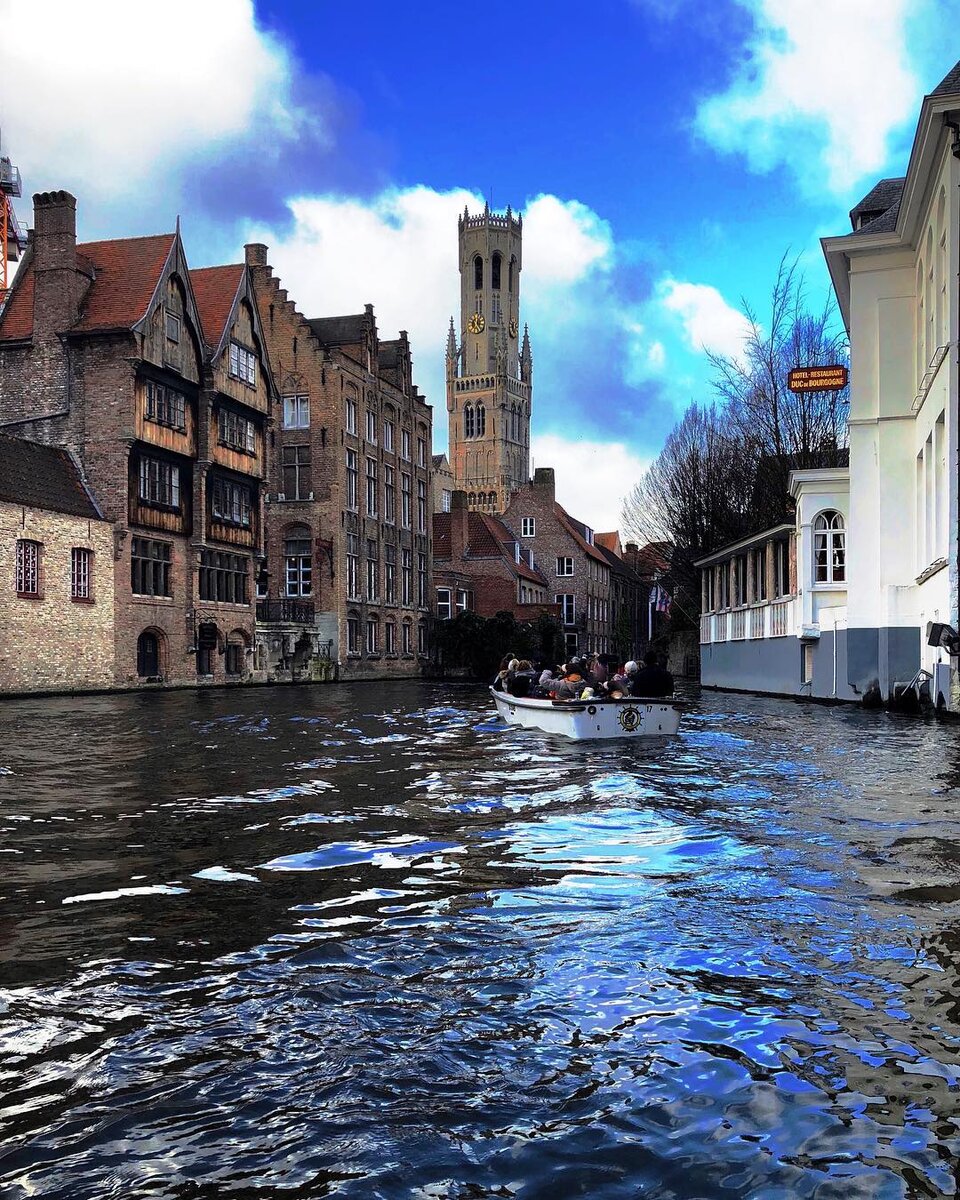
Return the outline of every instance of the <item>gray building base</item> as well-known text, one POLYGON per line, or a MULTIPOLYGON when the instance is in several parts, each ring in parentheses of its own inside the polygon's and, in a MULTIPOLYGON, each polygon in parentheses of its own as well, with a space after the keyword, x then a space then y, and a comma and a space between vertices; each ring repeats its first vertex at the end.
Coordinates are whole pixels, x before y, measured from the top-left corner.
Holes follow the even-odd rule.
POLYGON ((701 645, 701 681, 704 686, 771 694, 854 701, 860 700, 872 683, 878 682, 884 701, 892 695, 894 682, 908 682, 920 667, 920 628, 882 628, 824 631, 818 641, 802 642, 795 637, 735 641, 701 645), (812 665, 812 679, 805 683, 806 667, 812 665), (805 647, 809 647, 810 662, 805 663, 805 647))

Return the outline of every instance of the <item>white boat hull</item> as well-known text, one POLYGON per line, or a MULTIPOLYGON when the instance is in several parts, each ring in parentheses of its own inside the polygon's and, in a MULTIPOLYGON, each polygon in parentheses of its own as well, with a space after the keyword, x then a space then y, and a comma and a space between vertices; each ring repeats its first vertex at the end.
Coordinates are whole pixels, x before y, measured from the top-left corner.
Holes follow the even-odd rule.
POLYGON ((672 736, 678 732, 682 706, 675 701, 659 698, 631 698, 620 700, 553 701, 548 699, 519 698, 491 688, 499 716, 509 725, 540 730, 576 740, 589 740, 615 738, 647 738, 672 736))

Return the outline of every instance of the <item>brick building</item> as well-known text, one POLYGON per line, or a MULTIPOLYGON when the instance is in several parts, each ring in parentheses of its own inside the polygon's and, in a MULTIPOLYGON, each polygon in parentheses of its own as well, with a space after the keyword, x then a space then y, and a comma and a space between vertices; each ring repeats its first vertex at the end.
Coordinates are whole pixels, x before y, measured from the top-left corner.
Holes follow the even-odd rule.
POLYGON ((114 670, 114 577, 112 529, 83 483, 77 463, 66 451, 0 435, 0 648, 0 693, 102 689, 112 685, 114 670))
POLYGON ((222 682, 250 677, 254 629, 253 582, 262 547, 262 495, 272 383, 249 278, 243 266, 201 274, 200 292, 209 328, 205 328, 179 230, 162 235, 77 244, 75 198, 63 191, 35 195, 35 230, 0 321, 0 427, 17 436, 70 449, 112 526, 115 579, 115 686, 222 682))
POLYGON ((416 675, 427 660, 431 594, 431 486, 432 410, 412 382, 412 356, 405 331, 392 341, 380 340, 372 306, 355 315, 308 319, 299 312, 267 262, 266 246, 247 246, 247 261, 253 276, 281 400, 267 511, 267 567, 262 580, 258 633, 273 677, 312 677, 332 659, 344 678, 416 675))
POLYGON ((440 621, 463 611, 473 611, 484 618, 509 610, 519 621, 532 620, 544 613, 557 617, 560 611, 548 593, 548 582, 540 570, 531 564, 531 552, 520 543, 502 521, 490 514, 470 510, 467 493, 457 490, 452 493, 451 511, 433 514, 435 614, 440 621))
POLYGON ((502 518, 505 526, 515 532, 522 550, 531 552, 533 563, 548 583, 548 598, 559 604, 567 654, 611 651, 611 567, 604 552, 596 546, 593 531, 573 518, 556 502, 554 470, 540 467, 535 472, 533 481, 513 492, 502 518))

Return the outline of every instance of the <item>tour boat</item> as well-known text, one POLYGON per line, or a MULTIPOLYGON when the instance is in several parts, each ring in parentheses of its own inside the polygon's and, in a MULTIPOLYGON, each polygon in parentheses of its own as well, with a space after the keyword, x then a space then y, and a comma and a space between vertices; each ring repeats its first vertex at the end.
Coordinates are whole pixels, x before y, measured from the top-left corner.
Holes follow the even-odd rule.
POLYGON ((683 706, 677 701, 666 698, 629 697, 620 699, 555 700, 513 696, 491 687, 499 716, 508 724, 523 728, 531 728, 562 735, 574 740, 584 740, 629 737, 634 738, 666 737, 677 734, 683 706))

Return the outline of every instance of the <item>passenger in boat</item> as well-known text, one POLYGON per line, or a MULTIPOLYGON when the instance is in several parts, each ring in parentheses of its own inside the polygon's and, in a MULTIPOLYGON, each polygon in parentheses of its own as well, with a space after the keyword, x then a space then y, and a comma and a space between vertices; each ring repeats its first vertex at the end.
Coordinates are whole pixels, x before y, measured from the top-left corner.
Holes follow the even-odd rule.
POLYGON ((548 666, 541 671, 538 681, 538 687, 545 692, 549 690, 549 686, 555 681, 555 674, 554 669, 548 666))
POLYGON ((672 674, 660 665, 657 653, 651 649, 644 655, 644 667, 633 674, 630 685, 630 694, 634 696, 646 696, 653 697, 671 695, 674 690, 674 680, 672 674))
POLYGON ((573 659, 568 665, 563 677, 556 685, 551 694, 557 700, 578 699, 585 686, 584 681, 579 669, 579 665, 573 659))
POLYGON ((527 660, 520 660, 516 665, 515 669, 508 672, 506 683, 506 689, 508 693, 516 697, 526 697, 532 694, 536 686, 537 677, 531 662, 527 660))
POLYGON ((628 694, 632 678, 639 669, 638 665, 635 661, 630 660, 618 671, 609 680, 608 691, 618 691, 623 695, 628 694))
POLYGON ((507 691, 507 682, 511 672, 516 670, 519 665, 519 661, 515 655, 508 655, 503 658, 497 675, 493 683, 493 687, 497 690, 503 691, 507 691))
POLYGON ((609 683, 611 674, 610 668, 612 664, 610 656, 606 654, 597 654, 593 667, 593 672, 596 682, 600 684, 605 685, 609 683))

